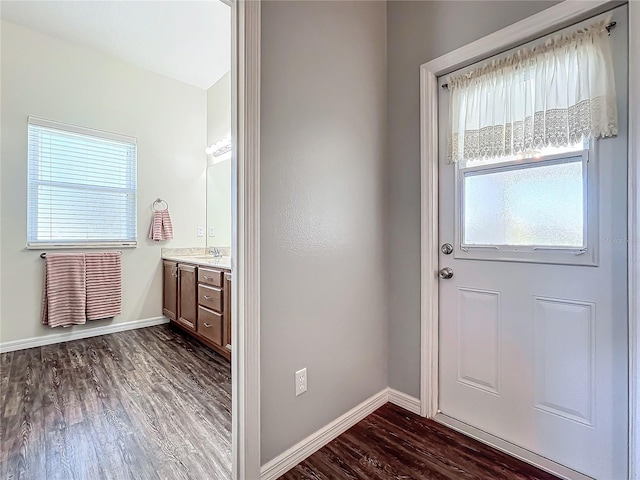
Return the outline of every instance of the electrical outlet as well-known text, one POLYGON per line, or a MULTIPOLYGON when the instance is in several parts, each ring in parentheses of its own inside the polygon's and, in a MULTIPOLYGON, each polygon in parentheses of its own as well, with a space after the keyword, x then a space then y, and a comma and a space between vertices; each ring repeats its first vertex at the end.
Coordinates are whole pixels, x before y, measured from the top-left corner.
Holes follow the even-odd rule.
POLYGON ((209 227, 209 234, 208 232, 209 237, 215 237, 216 235, 216 231, 215 227, 209 227))
POLYGON ((204 227, 202 226, 197 226, 197 237, 204 237, 204 227))
POLYGON ((308 369, 304 368, 295 372, 295 395, 297 396, 307 391, 307 370, 308 369))

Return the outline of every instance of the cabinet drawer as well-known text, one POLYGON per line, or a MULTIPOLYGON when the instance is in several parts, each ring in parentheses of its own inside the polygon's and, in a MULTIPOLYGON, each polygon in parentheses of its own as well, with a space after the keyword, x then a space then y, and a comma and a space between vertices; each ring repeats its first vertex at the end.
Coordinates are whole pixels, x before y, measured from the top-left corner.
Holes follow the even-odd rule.
POLYGON ((202 283, 216 287, 223 287, 223 271, 214 269, 199 267, 198 270, 198 279, 199 283, 202 283))
POLYGON ((205 337, 213 342, 217 345, 222 345, 222 315, 200 306, 198 312, 197 333, 205 337))
POLYGON ((198 287, 198 303, 203 306, 218 312, 222 312, 222 289, 208 286, 200 284, 198 287))

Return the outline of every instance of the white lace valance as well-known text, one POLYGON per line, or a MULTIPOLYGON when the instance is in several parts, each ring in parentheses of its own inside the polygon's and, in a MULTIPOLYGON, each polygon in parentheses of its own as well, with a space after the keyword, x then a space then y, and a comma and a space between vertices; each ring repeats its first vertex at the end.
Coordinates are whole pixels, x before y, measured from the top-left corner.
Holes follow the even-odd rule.
POLYGON ((449 160, 454 162, 486 159, 527 153, 547 147, 565 147, 579 143, 585 138, 592 136, 596 138, 617 135, 617 112, 612 62, 606 20, 568 34, 554 36, 544 44, 531 48, 525 48, 466 73, 449 78, 451 127, 449 160))

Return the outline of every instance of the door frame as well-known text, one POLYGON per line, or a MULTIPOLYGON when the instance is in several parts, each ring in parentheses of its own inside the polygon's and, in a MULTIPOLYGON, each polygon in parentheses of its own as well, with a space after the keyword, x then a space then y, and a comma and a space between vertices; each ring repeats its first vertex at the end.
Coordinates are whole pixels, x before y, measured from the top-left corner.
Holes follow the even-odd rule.
MULTIPOLYGON (((438 248, 439 241, 438 222, 438 77, 567 26, 616 6, 615 2, 604 0, 585 2, 566 0, 532 16, 424 64, 420 68, 421 138, 421 347, 420 409, 422 417, 434 417, 438 412, 439 284, 437 274, 439 261, 438 248)), ((640 2, 629 1, 629 54, 628 211, 628 274, 629 350, 629 467, 629 480, 640 480, 640 2)))
POLYGON ((231 6, 232 64, 232 137, 234 145, 232 156, 232 255, 233 263, 232 306, 235 322, 232 331, 232 479, 237 480, 259 478, 261 465, 260 440, 260 108, 261 0, 221 0, 231 6))

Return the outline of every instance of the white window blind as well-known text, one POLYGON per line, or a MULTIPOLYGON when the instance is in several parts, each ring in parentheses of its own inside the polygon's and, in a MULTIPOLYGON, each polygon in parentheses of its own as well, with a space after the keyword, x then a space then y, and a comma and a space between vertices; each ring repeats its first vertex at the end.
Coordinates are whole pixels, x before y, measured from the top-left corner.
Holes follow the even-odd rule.
POLYGON ((60 123, 33 117, 28 118, 28 193, 27 248, 38 248, 60 246, 136 246, 137 240, 137 147, 135 138, 60 123))

